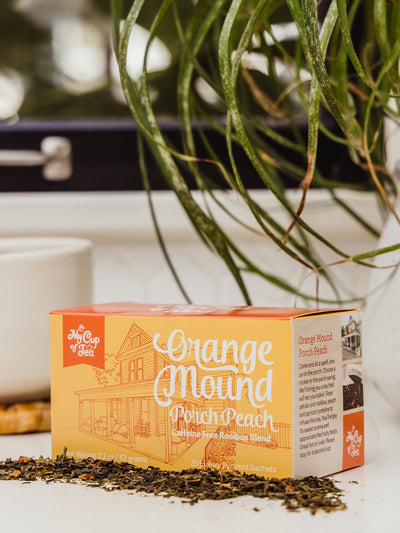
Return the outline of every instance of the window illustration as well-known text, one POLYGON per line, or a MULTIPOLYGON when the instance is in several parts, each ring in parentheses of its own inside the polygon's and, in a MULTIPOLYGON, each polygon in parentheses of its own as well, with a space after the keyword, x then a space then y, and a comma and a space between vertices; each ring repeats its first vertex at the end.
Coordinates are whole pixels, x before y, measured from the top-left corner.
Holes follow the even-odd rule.
POLYGON ((130 381, 133 382, 139 381, 143 380, 143 360, 142 356, 132 360, 129 363, 130 373, 129 371, 130 377, 130 381))

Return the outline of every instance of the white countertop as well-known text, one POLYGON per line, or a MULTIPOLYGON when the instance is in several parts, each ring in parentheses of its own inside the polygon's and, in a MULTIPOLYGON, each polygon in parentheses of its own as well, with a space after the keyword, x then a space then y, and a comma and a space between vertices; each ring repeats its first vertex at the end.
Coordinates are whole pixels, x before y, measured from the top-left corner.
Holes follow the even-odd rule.
MULTIPOLYGON (((223 501, 205 501, 192 506, 178 500, 119 491, 110 493, 97 489, 74 485, 38 482, 26 484, 16 481, 0 481, 1 531, 9 533, 19 532, 62 533, 135 531, 196 532, 247 531, 255 532, 276 531, 280 533, 293 532, 372 532, 397 530, 398 510, 400 503, 400 415, 385 402, 376 391, 369 386, 366 392, 366 410, 369 414, 366 421, 366 465, 333 476, 345 491, 344 499, 348 506, 348 510, 329 513, 320 511, 313 517, 308 511, 288 512, 279 502, 246 497, 223 501), (380 437, 380 451, 378 452, 378 435, 373 420, 375 420, 380 437)), ((0 460, 21 455, 38 457, 39 455, 50 456, 50 433, 16 436, 0 436, 0 460)))

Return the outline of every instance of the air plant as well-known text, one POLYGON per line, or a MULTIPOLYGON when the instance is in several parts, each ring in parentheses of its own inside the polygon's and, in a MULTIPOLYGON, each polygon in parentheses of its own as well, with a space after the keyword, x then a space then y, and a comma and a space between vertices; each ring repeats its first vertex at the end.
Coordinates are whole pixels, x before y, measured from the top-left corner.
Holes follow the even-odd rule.
MULTIPOLYGON (((371 257, 400 248, 400 244, 351 256, 333 244, 306 222, 302 215, 310 187, 323 187, 357 222, 376 236, 379 232, 369 224, 368 213, 358 213, 337 196, 337 190, 342 187, 375 191, 385 207, 400 222, 392 202, 396 189, 394 180, 386 168, 383 131, 384 119, 397 121, 399 116, 400 3, 383 0, 337 0, 318 2, 314 0, 182 0, 152 2, 153 16, 148 24, 149 36, 140 79, 132 80, 127 73, 127 56, 130 35, 148 2, 141 0, 130 2, 127 10, 124 0, 111 0, 116 49, 123 92, 139 130, 138 142, 143 182, 147 192, 159 240, 166 258, 185 297, 189 300, 167 251, 153 205, 146 161, 150 157, 155 160, 168 186, 175 194, 200 239, 223 260, 239 287, 246 303, 252 302, 242 274, 249 272, 295 294, 300 290, 273 272, 268 272, 248 258, 229 237, 213 215, 213 206, 217 206, 239 223, 243 224, 217 194, 219 187, 231 189, 239 196, 253 218, 255 228, 293 259, 327 280, 339 300, 329 269, 319 258, 314 243, 327 247, 335 256, 334 264, 351 262, 374 268, 371 257), (166 23, 170 26, 179 44, 176 48, 174 58, 177 71, 175 100, 180 124, 181 144, 174 147, 163 132, 151 98, 151 78, 147 71, 147 57, 153 40, 164 31, 166 23), (346 147, 353 162, 365 171, 365 182, 356 184, 332 178, 321 170, 318 146, 322 135, 338 145, 346 147), (265 210, 249 191, 236 163, 238 150, 244 153, 263 186, 273 193, 292 221, 286 227, 265 210), (205 124, 225 138, 228 162, 222 160, 208 139, 205 124), (199 78, 216 94, 217 107, 213 108, 199 97, 195 86, 199 78), (288 201, 284 181, 288 178, 302 190, 300 202, 295 205, 288 201), (277 22, 288 24, 298 37, 293 40, 282 40, 277 33, 277 22), (188 184, 188 175, 195 182, 203 198, 201 204, 194 196, 188 184), (201 139, 201 157, 194 139, 194 130, 201 139), (210 177, 210 167, 219 174, 219 181, 210 177)), ((299 294, 306 299, 315 299, 319 295, 299 294)))

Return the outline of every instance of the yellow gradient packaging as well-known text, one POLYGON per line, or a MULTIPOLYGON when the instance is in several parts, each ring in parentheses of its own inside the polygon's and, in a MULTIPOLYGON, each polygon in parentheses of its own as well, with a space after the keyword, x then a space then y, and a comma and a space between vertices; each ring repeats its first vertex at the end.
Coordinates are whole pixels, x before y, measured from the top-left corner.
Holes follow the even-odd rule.
POLYGON ((322 476, 364 464, 364 427, 361 337, 361 315, 358 309, 317 309, 174 305, 152 305, 121 303, 60 310, 50 314, 52 365, 52 452, 54 458, 67 447, 67 455, 78 459, 87 457, 127 462, 143 467, 154 466, 164 469, 210 468, 254 473, 268 477, 302 477, 308 475, 322 476))

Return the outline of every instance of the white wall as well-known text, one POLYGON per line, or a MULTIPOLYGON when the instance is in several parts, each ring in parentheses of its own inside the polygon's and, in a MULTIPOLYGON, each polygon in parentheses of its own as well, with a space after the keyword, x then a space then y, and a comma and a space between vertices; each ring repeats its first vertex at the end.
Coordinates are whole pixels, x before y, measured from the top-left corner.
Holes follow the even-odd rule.
MULTIPOLYGON (((141 192, 100 192, 96 193, 4 193, 0 195, 0 237, 21 236, 59 235, 91 238, 94 244, 94 302, 125 301, 179 303, 184 301, 167 267, 156 239, 145 194, 141 192)), ((223 263, 211 254, 198 239, 171 192, 156 192, 154 199, 160 225, 172 259, 194 303, 242 304, 243 300, 235 284, 223 263)), ((327 238, 350 254, 366 251, 374 248, 375 240, 337 206, 325 191, 311 191, 307 207, 306 218, 327 238)), ((252 256, 262 268, 298 287, 305 274, 305 269, 293 261, 263 236, 247 231, 216 209, 215 214, 235 243, 252 256)), ((294 297, 253 276, 246 276, 254 303, 270 306, 301 304, 294 297)), ((358 297, 366 292, 369 269, 349 265, 332 268, 338 284, 345 284, 350 291, 341 291, 358 297)), ((352 207, 365 215, 369 222, 379 227, 382 225, 375 200, 371 195, 345 192, 344 196, 352 207)), ((277 214, 287 228, 288 223, 275 199, 266 191, 256 191, 254 196, 270 214, 277 214)), ((255 227, 246 209, 232 193, 220 193, 223 203, 234 209, 235 215, 255 227)), ((315 277, 311 276, 301 286, 302 290, 315 293, 315 277)), ((333 261, 334 256, 324 247, 319 247, 325 262, 333 261)), ((300 197, 298 192, 292 192, 289 196, 296 206, 300 197)), ((321 283, 321 293, 332 297, 332 292, 321 283)))

